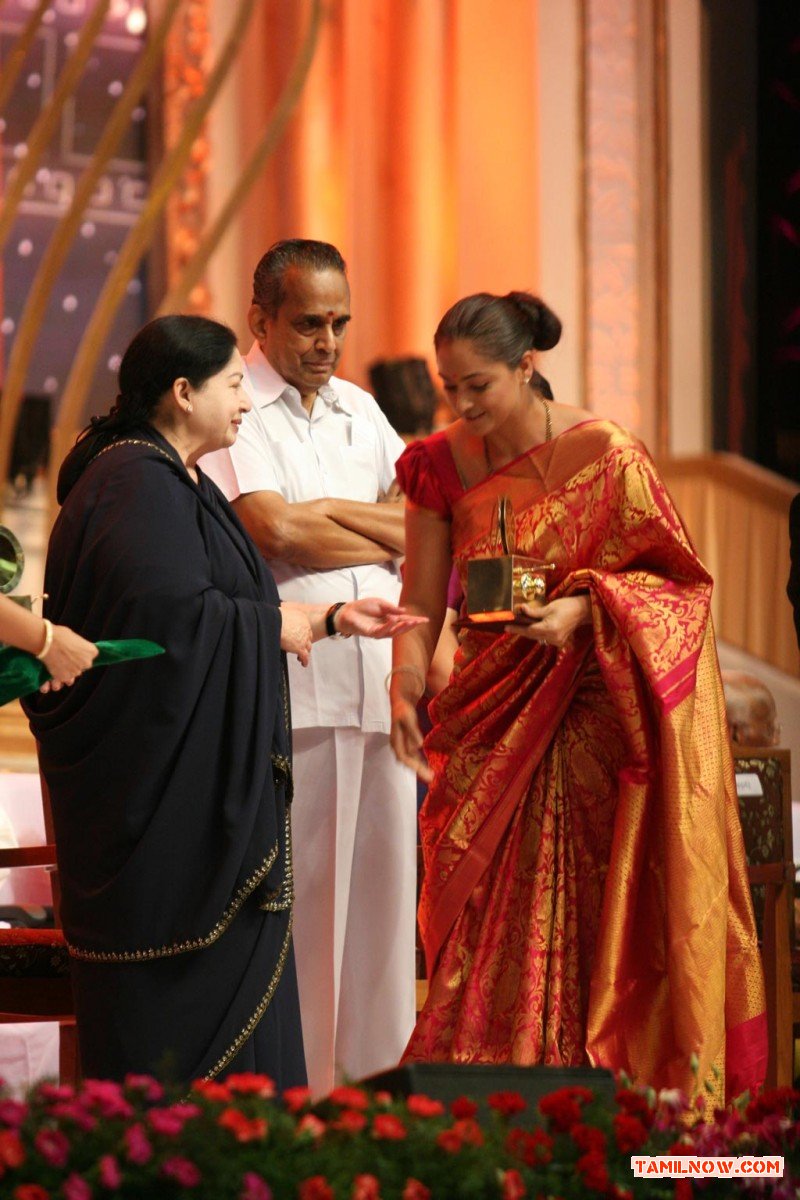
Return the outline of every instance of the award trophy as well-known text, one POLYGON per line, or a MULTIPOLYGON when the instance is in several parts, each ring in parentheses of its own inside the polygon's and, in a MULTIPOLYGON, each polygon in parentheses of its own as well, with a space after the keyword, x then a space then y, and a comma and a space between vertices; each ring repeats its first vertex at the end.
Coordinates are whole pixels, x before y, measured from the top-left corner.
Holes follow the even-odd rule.
POLYGON ((501 553, 490 557, 469 560, 467 564, 466 608, 466 626, 502 627, 508 623, 529 623, 517 611, 520 604, 543 605, 546 601, 546 573, 554 568, 554 564, 514 553, 515 539, 515 523, 510 499, 502 496, 498 501, 496 516, 496 542, 501 553))

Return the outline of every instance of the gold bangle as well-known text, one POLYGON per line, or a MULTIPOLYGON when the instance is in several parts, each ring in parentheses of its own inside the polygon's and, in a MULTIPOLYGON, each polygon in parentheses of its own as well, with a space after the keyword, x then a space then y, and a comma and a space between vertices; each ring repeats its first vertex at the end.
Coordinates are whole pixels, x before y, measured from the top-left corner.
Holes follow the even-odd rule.
POLYGON ((42 647, 35 657, 40 660, 44 660, 51 648, 53 640, 54 632, 52 622, 48 619, 44 618, 45 633, 44 642, 42 647))
POLYGON ((425 691, 425 679, 420 669, 412 664, 401 664, 392 668, 385 677, 384 684, 387 693, 389 692, 391 679, 396 674, 402 672, 409 672, 416 676, 421 686, 421 696, 425 691))

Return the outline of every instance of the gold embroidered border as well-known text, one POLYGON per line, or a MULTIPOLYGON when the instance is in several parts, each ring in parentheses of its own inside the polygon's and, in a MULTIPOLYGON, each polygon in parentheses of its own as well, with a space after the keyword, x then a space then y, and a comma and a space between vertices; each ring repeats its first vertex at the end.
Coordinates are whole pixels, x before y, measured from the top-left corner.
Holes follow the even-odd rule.
POLYGON ((262 912, 277 912, 289 909, 293 906, 294 896, 293 862, 290 812, 287 807, 285 818, 285 867, 283 880, 279 888, 269 893, 264 901, 258 905, 262 912))
POLYGON ((234 1041, 204 1078, 208 1080, 213 1078, 230 1063, 245 1043, 252 1035, 257 1025, 264 1015, 274 995, 283 973, 291 944, 293 918, 290 910, 287 928, 276 966, 265 995, 243 1029, 234 1041))
POLYGON ((240 888, 218 922, 207 935, 168 946, 143 950, 110 952, 99 952, 82 949, 68 942, 67 947, 71 956, 81 961, 102 962, 128 962, 149 961, 205 948, 211 945, 221 936, 248 896, 270 871, 276 860, 279 850, 277 843, 268 856, 254 873, 240 888))

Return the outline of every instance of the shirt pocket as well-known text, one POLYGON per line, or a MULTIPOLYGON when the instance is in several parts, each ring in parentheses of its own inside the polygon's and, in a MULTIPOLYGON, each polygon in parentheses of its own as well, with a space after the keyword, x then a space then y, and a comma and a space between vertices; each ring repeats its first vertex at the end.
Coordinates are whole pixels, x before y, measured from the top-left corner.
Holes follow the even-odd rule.
POLYGON ((344 498, 366 502, 377 501, 379 489, 379 479, 374 445, 363 441, 357 441, 352 444, 339 447, 342 490, 339 494, 344 498))
POLYGON ((299 502, 317 499, 326 494, 316 453, 313 446, 309 443, 292 439, 284 441, 270 441, 270 451, 280 492, 288 502, 299 502))

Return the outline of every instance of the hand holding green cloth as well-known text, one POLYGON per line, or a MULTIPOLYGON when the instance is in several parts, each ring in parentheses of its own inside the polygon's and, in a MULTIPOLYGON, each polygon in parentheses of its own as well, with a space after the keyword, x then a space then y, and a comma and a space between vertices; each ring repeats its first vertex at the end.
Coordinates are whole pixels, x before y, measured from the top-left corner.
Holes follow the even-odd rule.
MULTIPOLYGON (((0 705, 36 691, 51 677, 44 663, 28 652, 7 645, 0 652, 0 705)), ((96 642, 99 652, 92 664, 92 668, 112 665, 130 660, 153 657, 165 653, 164 648, 156 643, 140 639, 125 639, 96 642)))

